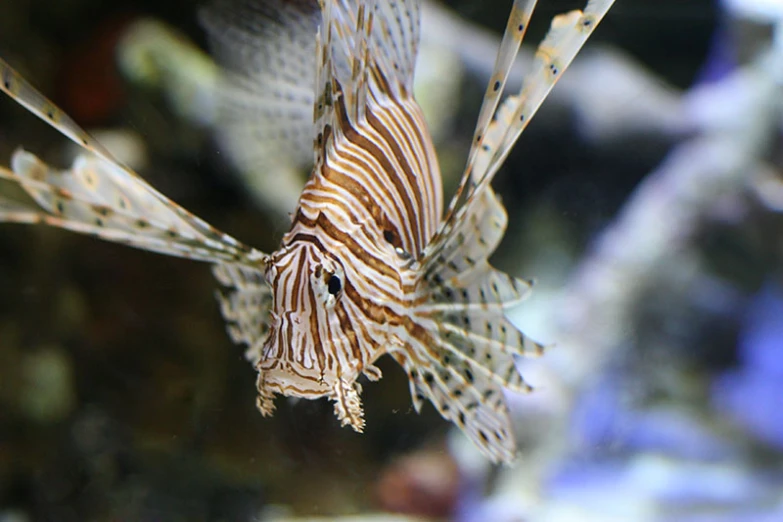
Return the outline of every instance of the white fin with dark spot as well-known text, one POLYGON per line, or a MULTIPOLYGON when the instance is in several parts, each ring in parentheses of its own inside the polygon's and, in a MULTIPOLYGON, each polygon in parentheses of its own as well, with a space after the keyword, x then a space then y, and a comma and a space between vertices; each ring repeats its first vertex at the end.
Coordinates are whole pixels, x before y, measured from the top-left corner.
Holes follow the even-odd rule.
POLYGON ((470 439, 495 462, 509 462, 514 459, 515 445, 502 388, 528 393, 531 389, 516 368, 515 356, 538 356, 544 351, 543 346, 520 332, 504 317, 505 309, 518 303, 530 293, 530 283, 509 276, 491 267, 487 259, 502 237, 507 220, 505 211, 490 188, 476 197, 478 203, 462 208, 447 241, 439 241, 437 253, 428 254, 422 265, 418 291, 422 302, 413 309, 415 321, 427 329, 431 337, 424 342, 414 338, 409 344, 408 352, 393 354, 408 371, 414 404, 418 410, 422 398, 429 398, 441 414, 461 428, 470 439))
POLYGON ((225 289, 217 292, 222 314, 228 325, 227 330, 233 342, 246 345, 245 358, 255 367, 262 358, 262 346, 269 330, 269 315, 272 304, 271 290, 264 278, 264 274, 260 270, 237 264, 227 263, 213 265, 213 275, 225 289))
POLYGON ((488 261, 503 236, 507 222, 506 212, 489 184, 526 125, 614 0, 589 0, 584 13, 576 11, 556 17, 549 32, 537 51, 534 67, 519 95, 501 100, 504 86, 536 2, 532 0, 517 0, 514 4, 482 106, 467 166, 459 187, 449 206, 444 221, 420 260, 421 272, 418 287, 421 298, 414 310, 415 321, 427 330, 430 338, 413 338, 406 350, 392 354, 408 371, 414 404, 418 410, 424 397, 431 400, 442 415, 456 424, 494 462, 509 462, 514 459, 515 445, 502 388, 525 393, 531 389, 516 369, 515 356, 539 356, 545 347, 521 333, 505 318, 504 310, 525 298, 530 289, 530 283, 509 276, 492 268, 488 261))
MULTIPOLYGON (((447 210, 444 228, 448 227, 459 207, 469 204, 473 194, 478 193, 487 188, 519 137, 563 73, 572 62, 583 45, 614 3, 614 0, 588 0, 584 11, 575 10, 555 17, 547 34, 537 49, 532 70, 527 76, 519 93, 508 97, 500 103, 507 76, 518 52, 520 40, 508 34, 519 31, 520 25, 510 22, 507 26, 498 55, 498 59, 487 90, 489 97, 483 104, 475 132, 468 162, 459 187, 447 210), (493 86, 499 81, 499 87, 496 91, 493 86)), ((529 18, 529 10, 535 6, 536 1, 516 0, 509 20, 520 20, 520 24, 529 18)))
POLYGON ((79 155, 70 169, 58 170, 51 167, 32 154, 19 149, 12 157, 12 170, 0 169, 0 201, 11 200, 10 193, 22 188, 33 201, 14 196, 11 206, 0 209, 0 219, 14 222, 43 223, 160 253, 204 261, 217 262, 231 261, 258 267, 263 265, 266 256, 218 230, 162 195, 131 170, 119 164, 106 149, 49 100, 35 89, 5 62, 0 60, 1 90, 92 154, 79 155))

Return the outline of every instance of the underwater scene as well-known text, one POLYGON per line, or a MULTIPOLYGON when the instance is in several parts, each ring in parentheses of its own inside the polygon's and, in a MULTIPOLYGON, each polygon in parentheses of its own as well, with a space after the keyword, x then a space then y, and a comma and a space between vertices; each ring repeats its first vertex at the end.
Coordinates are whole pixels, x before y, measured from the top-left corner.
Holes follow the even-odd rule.
POLYGON ((783 2, 776 0, 296 0, 1 0, 0 10, 0 140, 0 522, 426 522, 771 522, 783 520, 783 2))

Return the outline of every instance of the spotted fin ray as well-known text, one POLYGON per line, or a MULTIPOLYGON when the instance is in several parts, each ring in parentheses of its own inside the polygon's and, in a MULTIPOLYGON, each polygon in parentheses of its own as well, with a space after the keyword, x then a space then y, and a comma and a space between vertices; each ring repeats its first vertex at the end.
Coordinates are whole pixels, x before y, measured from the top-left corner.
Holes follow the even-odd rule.
MULTIPOLYGON (((503 94, 506 83, 529 25, 530 20, 538 0, 514 0, 505 31, 500 44, 494 67, 493 73, 488 83, 479 113, 468 159, 468 165, 472 163, 482 141, 480 137, 477 141, 476 136, 480 136, 485 133, 491 122, 503 94)), ((476 169, 472 169, 470 173, 474 173, 476 169)))
POLYGON ((362 118, 369 90, 374 85, 373 95, 377 98, 391 96, 398 100, 408 99, 412 96, 414 71, 419 42, 420 20, 420 6, 417 0, 329 0, 321 2, 323 18, 317 45, 320 58, 316 78, 316 136, 332 123, 323 116, 338 102, 337 97, 343 97, 350 119, 362 118), (370 83, 370 75, 375 75, 374 81, 370 83))
POLYGON ((418 411, 422 398, 431 400, 441 415, 454 423, 494 462, 509 462, 514 459, 515 443, 502 388, 518 392, 528 392, 532 389, 523 379, 515 364, 515 356, 537 356, 544 352, 544 346, 518 331, 504 316, 505 309, 523 300, 530 293, 531 283, 514 278, 490 266, 488 258, 502 238, 507 222, 506 212, 493 191, 489 189, 476 196, 479 203, 461 208, 452 233, 447 236, 449 240, 441 243, 436 255, 427 256, 422 266, 418 292, 422 295, 421 302, 413 310, 417 322, 425 326, 429 334, 426 342, 411 343, 407 354, 394 356, 408 369, 412 397, 418 411))
POLYGON ((71 168, 63 170, 54 169, 30 153, 19 149, 13 156, 10 170, 4 167, 0 172, 0 220, 24 223, 42 223, 165 254, 212 262, 231 261, 256 266, 263 263, 264 255, 218 230, 162 195, 131 170, 119 164, 106 149, 49 100, 36 90, 5 62, 0 60, 1 90, 89 152, 77 157, 71 168), (33 201, 11 196, 7 193, 22 188, 33 201))
POLYGON ((74 120, 31 85, 5 61, 0 58, 0 91, 4 92, 18 103, 77 144, 92 153, 109 161, 114 162, 112 155, 102 145, 79 126, 74 120))
POLYGON ((20 149, 14 153, 11 163, 12 169, 0 168, 0 221, 34 224, 40 223, 159 253, 201 261, 216 262, 248 262, 252 259, 260 259, 260 254, 216 230, 194 216, 189 220, 182 219, 181 213, 172 209, 173 203, 162 202, 148 193, 133 177, 133 183, 127 183, 122 167, 93 156, 79 155, 69 169, 61 170, 53 168, 30 153, 20 149), (12 197, 7 193, 15 185, 27 193, 32 201, 12 197))
POLYGON ((272 303, 271 290, 260 270, 235 263, 220 263, 213 266, 213 274, 224 289, 217 292, 222 314, 227 323, 228 333, 234 343, 246 345, 245 357, 255 368, 261 359, 263 343, 269 330, 268 318, 272 303))
POLYGON ((519 95, 501 100, 506 80, 517 53, 536 0, 516 0, 514 4, 481 109, 467 166, 459 187, 449 206, 443 223, 422 256, 418 289, 423 297, 413 313, 430 334, 427 342, 412 343, 409 352, 394 355, 408 371, 411 390, 417 410, 424 398, 431 400, 440 414, 453 422, 494 462, 512 461, 516 447, 502 389, 528 393, 531 389, 516 368, 515 356, 540 356, 545 347, 520 332, 505 318, 504 310, 526 298, 532 284, 495 270, 487 261, 502 239, 507 223, 507 213, 489 183, 528 122, 599 21, 612 4, 614 0, 589 0, 584 13, 577 11, 556 17, 549 32, 537 51, 534 67, 519 95))
MULTIPOLYGON (((335 30, 333 41, 338 49, 335 69, 337 73, 339 82, 348 87, 346 74, 350 72, 354 83, 357 79, 357 60, 363 60, 367 64, 366 56, 370 55, 388 83, 388 93, 400 99, 412 95, 414 71, 420 38, 420 2, 415 0, 372 0, 368 1, 340 0, 335 3, 331 14, 335 30)), ((346 88, 345 92, 350 92, 354 89, 346 88)))
POLYGON ((537 0, 516 0, 505 32, 476 127, 467 165, 459 186, 447 210, 444 229, 449 227, 459 207, 469 203, 473 195, 487 188, 516 142, 554 86, 616 0, 588 0, 584 11, 576 10, 555 17, 547 34, 536 50, 533 65, 518 94, 509 96, 501 102, 505 83, 525 32, 530 11, 534 8, 537 0))

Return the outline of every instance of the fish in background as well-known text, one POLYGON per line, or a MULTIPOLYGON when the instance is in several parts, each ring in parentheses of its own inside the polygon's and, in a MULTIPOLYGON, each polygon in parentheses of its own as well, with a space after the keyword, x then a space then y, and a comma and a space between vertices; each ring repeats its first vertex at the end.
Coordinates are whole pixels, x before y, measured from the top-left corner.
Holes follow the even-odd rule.
POLYGON ((224 140, 250 140, 264 147, 287 147, 299 133, 310 133, 314 167, 293 214, 291 228, 274 254, 263 253, 221 232, 162 195, 131 170, 119 164, 105 148, 4 63, 0 62, 1 89, 86 150, 67 170, 56 170, 26 151, 15 152, 9 169, 0 169, 0 221, 42 223, 165 254, 209 262, 221 286, 220 305, 233 341, 247 346, 246 356, 257 370, 258 408, 265 416, 273 413, 275 395, 331 399, 340 422, 362 432, 364 425, 358 378, 381 379, 375 360, 388 353, 406 370, 416 411, 428 399, 443 417, 455 423, 492 462, 512 462, 517 451, 502 388, 524 393, 531 389, 516 369, 515 356, 542 354, 543 346, 521 333, 505 318, 504 311, 529 295, 530 284, 494 269, 487 261, 504 235, 508 216, 489 184, 527 124, 614 1, 589 0, 584 10, 557 16, 539 48, 531 71, 519 93, 502 98, 504 87, 537 1, 515 0, 481 108, 465 171, 457 191, 445 208, 437 157, 412 87, 420 33, 418 1, 294 0, 221 0, 202 13, 224 64, 233 61, 234 76, 223 87, 252 98, 254 110, 278 111, 279 126, 255 129, 237 104, 236 124, 224 140), (306 69, 310 52, 317 58, 313 71, 306 69), (258 92, 267 93, 266 103, 259 105, 258 92))

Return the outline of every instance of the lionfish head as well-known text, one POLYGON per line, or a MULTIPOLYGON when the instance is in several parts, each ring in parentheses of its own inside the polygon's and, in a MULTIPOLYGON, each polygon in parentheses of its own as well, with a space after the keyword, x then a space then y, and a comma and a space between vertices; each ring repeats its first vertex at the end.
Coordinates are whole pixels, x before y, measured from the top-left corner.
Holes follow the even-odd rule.
POLYGON ((297 241, 269 257, 265 277, 272 290, 273 300, 268 334, 258 364, 259 406, 263 412, 271 407, 271 400, 275 394, 308 398, 333 395, 337 380, 355 377, 357 370, 345 361, 350 360, 351 348, 356 341, 353 332, 344 329, 345 314, 338 305, 345 290, 346 274, 340 261, 309 241, 297 241))

